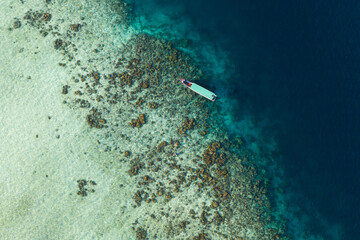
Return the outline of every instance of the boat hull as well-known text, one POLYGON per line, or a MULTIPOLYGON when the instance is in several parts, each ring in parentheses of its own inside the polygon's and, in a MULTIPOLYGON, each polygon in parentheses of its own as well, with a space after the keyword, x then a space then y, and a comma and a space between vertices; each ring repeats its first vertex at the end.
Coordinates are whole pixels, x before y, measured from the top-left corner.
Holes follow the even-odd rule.
POLYGON ((212 101, 215 101, 217 97, 216 94, 199 85, 195 83, 193 83, 184 79, 179 79, 184 85, 193 91, 202 96, 212 101))

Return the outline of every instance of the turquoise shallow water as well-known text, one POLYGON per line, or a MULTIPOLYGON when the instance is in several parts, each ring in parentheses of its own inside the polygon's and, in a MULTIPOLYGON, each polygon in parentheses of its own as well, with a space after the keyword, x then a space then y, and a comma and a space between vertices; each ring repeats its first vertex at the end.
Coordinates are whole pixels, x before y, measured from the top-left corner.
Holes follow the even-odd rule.
POLYGON ((148 25, 158 23, 159 19, 176 20, 172 15, 159 15, 156 21, 150 21, 136 5, 132 10, 125 2, 117 1, 93 1, 89 5, 82 2, 20 2, 10 1, 2 8, 1 43, 5 47, 1 49, 1 85, 5 91, 1 98, 4 116, 1 120, 1 152, 5 155, 1 167, 1 206, 0 235, 2 239, 218 239, 233 237, 251 239, 286 238, 285 221, 273 210, 276 206, 269 201, 271 181, 267 167, 269 162, 274 161, 269 144, 266 150, 257 128, 251 118, 241 118, 235 125, 233 112, 235 102, 225 96, 230 89, 223 83, 232 71, 225 53, 210 43, 197 44, 201 37, 194 32, 192 38, 186 39, 177 34, 168 34, 167 30, 176 24, 148 25), (223 95, 215 104, 190 91, 179 83, 178 77, 189 79, 223 95), (223 81, 215 85, 208 80, 216 76, 223 81))
POLYGON ((0 150, 5 156, 0 168, 2 192, 0 230, 0 238, 107 239, 166 239, 200 238, 221 239, 233 236, 249 239, 286 239, 287 234, 297 239, 352 239, 356 234, 359 214, 354 210, 359 200, 356 194, 358 180, 356 173, 357 115, 352 106, 357 102, 357 48, 353 45, 357 27, 352 5, 292 5, 225 1, 222 5, 199 1, 109 1, 94 1, 90 3, 59 1, 38 3, 8 1, 4 5, 1 24, 2 64, 0 85, 5 92, 1 96, 3 112, 0 150), (177 83, 179 77, 191 80, 215 92, 219 96, 215 103, 205 100, 177 83))

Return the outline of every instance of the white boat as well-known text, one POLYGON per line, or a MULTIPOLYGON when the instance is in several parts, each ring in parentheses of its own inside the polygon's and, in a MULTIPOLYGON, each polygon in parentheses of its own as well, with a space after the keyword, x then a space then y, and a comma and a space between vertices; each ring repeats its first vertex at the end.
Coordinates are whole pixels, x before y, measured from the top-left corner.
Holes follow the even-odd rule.
POLYGON ((193 83, 184 79, 179 79, 184 85, 193 91, 202 96, 212 101, 215 101, 217 97, 216 94, 195 83, 193 83))

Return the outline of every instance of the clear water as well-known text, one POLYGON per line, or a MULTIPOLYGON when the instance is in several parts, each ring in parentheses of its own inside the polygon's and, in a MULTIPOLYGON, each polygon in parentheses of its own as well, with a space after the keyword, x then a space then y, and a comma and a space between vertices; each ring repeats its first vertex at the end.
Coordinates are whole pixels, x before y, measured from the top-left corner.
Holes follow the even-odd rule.
MULTIPOLYGON (((359 99, 360 82, 359 77, 359 4, 354 1, 343 3, 336 1, 304 1, 297 3, 278 1, 237 1, 225 0, 220 3, 202 0, 151 0, 145 1, 129 0, 133 13, 127 30, 120 27, 118 1, 99 2, 94 0, 90 6, 62 1, 37 5, 35 1, 5 1, 0 4, 2 11, 0 25, 2 47, 0 57, 1 116, 0 151, 3 158, 0 177, 0 238, 26 236, 30 239, 74 238, 99 239, 133 239, 137 218, 143 225, 161 228, 163 224, 143 217, 144 210, 132 206, 135 179, 129 176, 123 154, 125 149, 140 155, 147 153, 136 144, 144 146, 152 139, 172 138, 171 131, 163 124, 146 132, 123 129, 102 133, 90 128, 85 120, 87 115, 75 105, 65 106, 70 99, 60 93, 66 83, 72 92, 82 83, 72 73, 86 73, 98 67, 104 73, 113 67, 110 63, 124 53, 119 50, 135 32, 145 32, 158 38, 172 41, 177 48, 191 56, 203 70, 202 78, 198 79, 199 84, 212 90, 219 96, 216 105, 204 104, 218 114, 219 130, 233 136, 241 136, 250 150, 260 155, 256 163, 260 173, 270 183, 269 196, 274 211, 268 214, 280 221, 286 219, 287 233, 295 239, 358 239, 360 223, 359 132, 360 128, 359 99), (55 36, 57 31, 62 33, 67 31, 62 23, 67 21, 72 24, 84 21, 85 38, 74 39, 79 49, 72 57, 85 62, 88 69, 77 67, 74 61, 66 60, 70 55, 54 54, 54 41, 38 31, 46 29, 55 36), (32 26, 24 20, 30 5, 36 10, 52 12, 52 22, 61 29, 50 29, 42 19, 32 26), (79 179, 96 180, 95 194, 90 193, 85 200, 75 194, 79 179), (138 143, 127 142, 128 138, 138 138, 138 143), (70 71, 59 64, 66 62, 70 71), (81 229, 92 229, 85 233, 81 229)), ((109 105, 108 123, 120 123, 133 115, 133 109, 119 109, 112 115, 109 105)), ((178 110, 179 102, 184 103, 184 92, 176 106, 168 106, 178 110)), ((184 109, 192 112, 191 104, 196 103, 194 99, 184 109)), ((165 121, 160 113, 153 121, 165 121)), ((190 152, 184 151, 184 156, 193 157, 190 152)), ((167 209, 176 216, 178 210, 167 209)), ((192 142, 183 142, 184 147, 192 142)))
POLYGON ((309 232, 314 239, 357 239, 359 232, 360 212, 357 207, 360 203, 359 152, 359 94, 360 85, 358 64, 360 59, 358 41, 360 36, 359 11, 359 2, 317 1, 286 2, 280 1, 234 1, 228 0, 220 2, 196 1, 159 1, 142 2, 134 1, 150 19, 155 15, 177 15, 178 19, 166 20, 158 18, 158 22, 175 22, 178 28, 177 33, 193 40, 204 56, 216 58, 217 63, 211 65, 214 74, 208 83, 226 98, 232 99, 232 116, 228 125, 232 132, 245 132, 264 138, 276 136, 278 158, 284 173, 284 180, 287 184, 283 193, 289 197, 289 228, 296 232, 309 232), (251 119, 253 131, 243 119, 251 119), (208 52, 207 43, 213 47, 208 52))

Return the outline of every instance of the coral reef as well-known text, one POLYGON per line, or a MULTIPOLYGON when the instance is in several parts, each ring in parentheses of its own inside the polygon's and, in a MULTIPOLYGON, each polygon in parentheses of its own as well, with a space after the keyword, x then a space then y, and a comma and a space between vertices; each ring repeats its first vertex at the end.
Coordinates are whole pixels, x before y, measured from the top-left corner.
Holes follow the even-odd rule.
POLYGON ((106 1, 102 3, 91 1, 95 4, 107 4, 109 13, 97 17, 116 16, 107 21, 95 22, 88 17, 92 9, 83 10, 77 15, 72 11, 67 18, 57 15, 56 8, 63 7, 55 3, 47 3, 47 8, 27 11, 22 22, 15 19, 12 24, 14 31, 27 27, 35 29, 51 44, 53 50, 61 60, 58 65, 64 68, 70 76, 58 91, 66 105, 83 121, 90 136, 95 139, 102 153, 108 153, 105 158, 87 159, 103 170, 103 174, 116 175, 110 182, 114 184, 102 188, 111 188, 111 192, 107 195, 100 191, 86 188, 91 185, 101 189, 99 181, 78 180, 78 195, 85 197, 91 191, 93 197, 102 197, 108 208, 104 215, 116 216, 114 221, 99 228, 96 233, 99 238, 105 235, 107 231, 127 231, 131 229, 132 238, 145 239, 286 239, 284 225, 270 217, 271 206, 267 194, 267 185, 266 176, 260 174, 255 163, 258 156, 249 150, 240 137, 236 139, 230 137, 224 130, 223 119, 217 113, 217 106, 182 87, 177 78, 181 77, 194 81, 201 79, 203 71, 190 56, 182 51, 173 43, 143 33, 135 32, 130 28, 132 14, 131 6, 124 1, 106 1))

